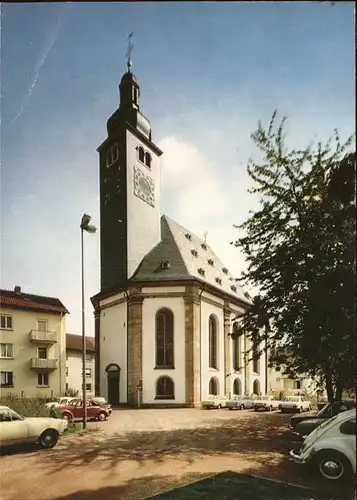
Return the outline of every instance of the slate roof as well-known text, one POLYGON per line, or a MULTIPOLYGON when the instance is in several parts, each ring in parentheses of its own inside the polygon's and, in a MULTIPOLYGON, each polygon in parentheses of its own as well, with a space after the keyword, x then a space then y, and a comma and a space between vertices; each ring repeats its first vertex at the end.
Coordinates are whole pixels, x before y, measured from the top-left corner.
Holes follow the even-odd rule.
POLYGON ((158 281, 189 280, 194 278, 206 283, 227 294, 246 303, 251 304, 250 296, 236 282, 234 278, 208 244, 191 232, 168 217, 163 215, 161 219, 161 241, 145 257, 132 277, 132 281, 158 281), (165 260, 169 266, 165 269, 165 260))
MULTIPOLYGON (((80 350, 81 352, 82 348, 82 336, 80 335, 67 333, 66 336, 66 349, 80 350)), ((86 335, 86 351, 96 352, 95 351, 95 341, 93 337, 87 337, 86 335)))
POLYGON ((70 313, 58 298, 30 294, 8 290, 0 290, 0 307, 4 307, 37 311, 41 312, 60 313, 70 313))

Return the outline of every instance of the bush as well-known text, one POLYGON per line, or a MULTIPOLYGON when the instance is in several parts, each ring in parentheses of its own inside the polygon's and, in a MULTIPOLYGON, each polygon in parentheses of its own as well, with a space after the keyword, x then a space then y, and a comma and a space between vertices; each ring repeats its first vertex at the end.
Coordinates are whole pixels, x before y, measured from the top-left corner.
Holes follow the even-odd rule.
POLYGON ((48 402, 48 398, 20 398, 13 396, 8 395, 0 398, 0 405, 9 407, 20 415, 24 417, 43 417, 50 416, 50 411, 45 407, 45 403, 48 402))

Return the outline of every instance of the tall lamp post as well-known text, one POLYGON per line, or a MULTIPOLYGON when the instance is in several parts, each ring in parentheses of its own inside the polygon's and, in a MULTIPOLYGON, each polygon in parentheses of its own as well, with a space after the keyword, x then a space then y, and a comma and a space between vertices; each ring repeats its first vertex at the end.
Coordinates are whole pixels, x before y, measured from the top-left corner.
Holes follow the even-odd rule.
POLYGON ((87 414, 86 401, 86 368, 85 370, 86 362, 86 349, 85 326, 85 310, 84 287, 84 250, 83 237, 84 231, 91 233, 95 233, 97 228, 93 225, 90 225, 91 218, 92 217, 86 214, 83 214, 81 221, 80 227, 81 231, 81 278, 82 312, 82 390, 83 412, 83 429, 87 428, 86 427, 87 414))

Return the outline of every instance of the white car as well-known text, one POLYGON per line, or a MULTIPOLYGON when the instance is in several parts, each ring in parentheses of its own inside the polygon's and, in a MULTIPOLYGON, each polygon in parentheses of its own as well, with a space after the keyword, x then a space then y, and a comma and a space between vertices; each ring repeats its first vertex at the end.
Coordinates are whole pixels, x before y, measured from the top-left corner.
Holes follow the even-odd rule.
POLYGON ((280 402, 273 396, 269 395, 267 395, 261 397, 253 402, 253 407, 254 411, 264 410, 266 411, 277 410, 280 402))
POLYGON ((307 400, 302 396, 287 396, 282 399, 279 403, 279 408, 282 413, 291 412, 296 412, 300 413, 304 411, 310 411, 312 406, 311 401, 307 400))
POLYGON ((3 446, 26 443, 29 442, 38 443, 45 448, 51 448, 55 446, 58 440, 59 436, 67 430, 68 424, 66 420, 43 417, 32 417, 26 418, 22 417, 10 408, 4 406, 0 406, 0 445, 3 446))
POLYGON ((56 400, 46 403, 45 402, 45 407, 50 409, 51 408, 57 408, 60 406, 64 406, 74 399, 78 399, 79 398, 67 397, 58 397, 54 399, 56 400))
POLYGON ((227 405, 228 398, 226 396, 210 395, 206 400, 202 401, 201 402, 201 407, 207 409, 218 409, 226 407, 227 405))
POLYGON ((300 450, 292 450, 289 457, 298 464, 311 466, 318 473, 326 479, 332 481, 343 481, 356 474, 356 409, 352 409, 343 412, 325 421, 308 435, 304 441, 300 450))

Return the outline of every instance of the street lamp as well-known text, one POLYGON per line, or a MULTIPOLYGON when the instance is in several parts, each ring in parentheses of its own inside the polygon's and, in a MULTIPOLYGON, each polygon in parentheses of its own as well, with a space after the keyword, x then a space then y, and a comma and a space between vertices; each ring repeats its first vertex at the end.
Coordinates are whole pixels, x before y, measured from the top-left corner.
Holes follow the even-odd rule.
POLYGON ((91 217, 85 213, 82 217, 80 226, 81 232, 81 277, 82 299, 82 390, 83 412, 83 429, 87 428, 86 427, 87 410, 86 405, 86 374, 85 370, 86 360, 86 349, 85 326, 85 315, 84 282, 84 252, 83 237, 84 231, 91 233, 95 233, 97 229, 94 225, 90 225, 91 217))

